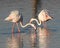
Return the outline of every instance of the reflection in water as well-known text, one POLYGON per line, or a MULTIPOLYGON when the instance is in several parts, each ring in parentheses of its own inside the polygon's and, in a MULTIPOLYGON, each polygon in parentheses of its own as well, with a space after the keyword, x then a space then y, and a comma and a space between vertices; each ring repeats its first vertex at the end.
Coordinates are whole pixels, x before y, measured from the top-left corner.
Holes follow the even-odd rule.
POLYGON ((31 36, 31 48, 37 48, 37 34, 35 30, 32 30, 31 33, 30 38, 31 36))
POLYGON ((48 43, 49 39, 48 41, 49 33, 49 32, 47 28, 38 28, 38 32, 39 44, 39 48, 48 48, 48 43))
POLYGON ((49 45, 49 30, 47 28, 41 28, 39 27, 37 28, 37 31, 34 30, 32 30, 29 32, 30 37, 28 36, 29 39, 31 39, 28 45, 27 45, 25 41, 27 41, 28 43, 27 38, 26 38, 27 36, 25 36, 26 34, 24 34, 22 33, 24 36, 22 39, 21 34, 19 33, 18 34, 12 34, 12 36, 10 38, 9 37, 7 41, 8 48, 22 48, 28 46, 29 47, 30 46, 30 48, 48 48, 48 45, 49 45), (31 42, 31 44, 30 43, 31 42), (31 34, 30 33, 31 33, 31 34), (23 44, 24 43, 24 44, 23 44), (25 45, 26 45, 26 46, 25 45), (30 46, 31 45, 31 46, 30 46))
POLYGON ((9 37, 7 41, 8 48, 22 48, 22 43, 23 45, 20 34, 18 33, 16 38, 13 33, 10 39, 9 37))

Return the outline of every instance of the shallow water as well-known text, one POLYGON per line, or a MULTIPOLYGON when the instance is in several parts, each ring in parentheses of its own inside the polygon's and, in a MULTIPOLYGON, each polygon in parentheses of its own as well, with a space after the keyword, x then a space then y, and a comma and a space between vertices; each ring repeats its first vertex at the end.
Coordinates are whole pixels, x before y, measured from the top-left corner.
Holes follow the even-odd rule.
POLYGON ((46 0, 42 0, 38 2, 37 11, 38 11, 37 14, 43 9, 48 9, 50 14, 51 17, 52 15, 53 19, 53 20, 47 22, 47 28, 41 27, 37 27, 37 28, 36 32, 32 27, 21 28, 19 25, 21 31, 19 34, 16 27, 15 26, 14 34, 12 34, 11 30, 12 24, 13 23, 4 21, 4 18, 8 16, 11 10, 17 9, 22 13, 24 21, 23 19, 24 24, 23 22, 24 25, 29 22, 30 18, 34 15, 31 14, 33 13, 32 8, 32 3, 33 5, 32 0, 12 0, 14 1, 10 0, 6 0, 6 1, 1 0, 0 3, 0 48, 60 48, 60 29, 59 31, 60 27, 59 24, 60 26, 60 21, 59 23, 60 19, 60 15, 59 17, 60 13, 60 9, 59 11, 60 5, 60 1, 58 0, 55 1, 53 0, 54 1, 50 0, 51 1, 46 0))

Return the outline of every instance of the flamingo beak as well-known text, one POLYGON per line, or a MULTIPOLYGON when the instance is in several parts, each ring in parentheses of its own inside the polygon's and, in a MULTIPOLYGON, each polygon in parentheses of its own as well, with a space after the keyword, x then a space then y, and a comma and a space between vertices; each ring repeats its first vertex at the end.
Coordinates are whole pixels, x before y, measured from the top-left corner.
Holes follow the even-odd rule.
POLYGON ((35 25, 34 29, 36 30, 37 29, 35 25))
POLYGON ((37 27, 33 24, 32 25, 32 26, 36 31, 37 27))
POLYGON ((47 18, 50 20, 54 19, 52 18, 54 17, 52 17, 48 15, 47 14, 47 18))
POLYGON ((34 24, 33 26, 36 31, 36 26, 34 24))
POLYGON ((48 18, 52 20, 53 18, 54 17, 50 17, 48 18))
POLYGON ((50 18, 53 19, 53 17, 50 18))
POLYGON ((46 18, 48 19, 45 21, 53 20, 53 17, 52 17, 48 15, 47 16, 46 18))

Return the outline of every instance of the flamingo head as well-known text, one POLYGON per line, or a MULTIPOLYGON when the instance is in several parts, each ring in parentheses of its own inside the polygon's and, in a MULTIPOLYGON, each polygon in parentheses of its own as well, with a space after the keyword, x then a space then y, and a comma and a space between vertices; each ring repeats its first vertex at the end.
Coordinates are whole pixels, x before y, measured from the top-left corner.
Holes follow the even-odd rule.
POLYGON ((3 20, 7 21, 12 21, 12 19, 8 17, 3 20))
POLYGON ((53 19, 54 18, 48 15, 46 15, 46 21, 48 21, 53 19))
POLYGON ((44 21, 52 20, 54 18, 50 16, 49 15, 48 10, 42 10, 42 11, 44 15, 46 20, 44 21))
POLYGON ((33 24, 30 25, 36 30, 37 29, 35 25, 33 24))

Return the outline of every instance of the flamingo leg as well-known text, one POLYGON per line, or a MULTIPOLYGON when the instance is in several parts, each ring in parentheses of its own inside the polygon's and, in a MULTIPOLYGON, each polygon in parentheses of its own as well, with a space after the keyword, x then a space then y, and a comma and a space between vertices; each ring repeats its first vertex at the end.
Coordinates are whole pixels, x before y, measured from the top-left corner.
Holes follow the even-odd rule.
POLYGON ((20 30, 18 26, 18 23, 16 23, 18 30, 19 33, 20 31, 20 30))
POLYGON ((12 34, 14 32, 14 28, 15 22, 12 26, 12 34))

